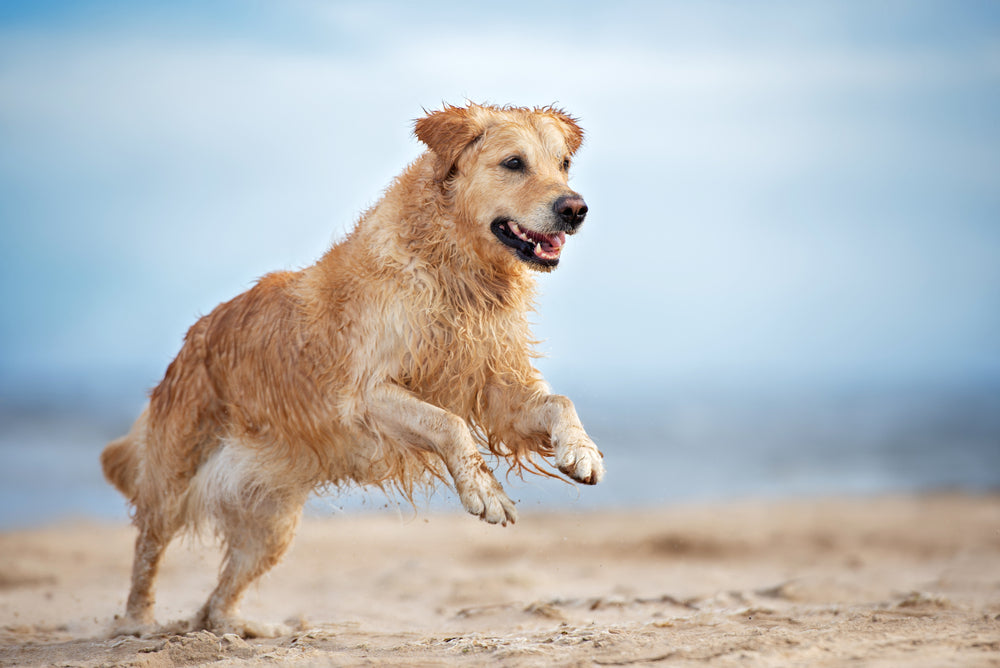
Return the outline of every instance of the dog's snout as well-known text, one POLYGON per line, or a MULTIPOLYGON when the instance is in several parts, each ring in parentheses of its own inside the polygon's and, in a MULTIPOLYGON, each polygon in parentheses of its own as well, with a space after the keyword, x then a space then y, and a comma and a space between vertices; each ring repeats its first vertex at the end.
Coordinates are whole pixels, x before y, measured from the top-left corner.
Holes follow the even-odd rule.
POLYGON ((560 221, 569 229, 574 229, 583 223, 585 217, 588 211, 586 203, 581 196, 574 194, 561 197, 556 200, 553 206, 555 212, 560 221))

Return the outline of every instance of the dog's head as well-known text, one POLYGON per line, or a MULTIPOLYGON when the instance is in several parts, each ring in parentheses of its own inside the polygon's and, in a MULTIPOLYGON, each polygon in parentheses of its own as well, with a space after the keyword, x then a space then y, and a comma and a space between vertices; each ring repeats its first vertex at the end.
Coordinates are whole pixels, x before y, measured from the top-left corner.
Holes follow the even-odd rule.
POLYGON ((456 223, 470 227, 480 252, 514 258, 534 269, 548 271, 557 266, 566 236, 576 233, 587 213, 587 206, 582 197, 568 186, 571 158, 582 143, 583 133, 576 120, 559 110, 551 107, 534 109, 470 105, 466 107, 447 106, 416 121, 416 136, 429 147, 435 156, 435 175, 457 212, 456 223))

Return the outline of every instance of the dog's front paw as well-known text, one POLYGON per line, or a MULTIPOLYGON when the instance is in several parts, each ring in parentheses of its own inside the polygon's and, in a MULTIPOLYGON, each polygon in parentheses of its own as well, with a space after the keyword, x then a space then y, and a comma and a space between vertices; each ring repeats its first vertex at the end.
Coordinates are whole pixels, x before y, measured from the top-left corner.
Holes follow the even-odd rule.
POLYGON ((507 523, 514 524, 517 519, 517 512, 514 504, 506 494, 500 485, 483 463, 482 470, 476 470, 470 475, 461 477, 456 479, 456 488, 464 508, 470 513, 479 517, 488 523, 506 525, 507 523))
POLYGON ((603 456, 592 440, 583 432, 565 440, 559 440, 556 444, 556 464, 559 470, 579 482, 592 485, 598 483, 604 476, 603 456))

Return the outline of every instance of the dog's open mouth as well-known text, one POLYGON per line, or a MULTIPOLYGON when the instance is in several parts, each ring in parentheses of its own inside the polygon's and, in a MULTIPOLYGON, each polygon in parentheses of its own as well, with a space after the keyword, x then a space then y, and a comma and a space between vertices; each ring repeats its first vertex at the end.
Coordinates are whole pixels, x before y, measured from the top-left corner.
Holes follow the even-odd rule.
POLYGON ((563 231, 552 234, 545 234, 521 228, 512 220, 498 217, 491 225, 491 230, 500 241, 515 251, 517 255, 521 260, 548 268, 554 267, 558 264, 561 251, 565 241, 566 235, 563 231))

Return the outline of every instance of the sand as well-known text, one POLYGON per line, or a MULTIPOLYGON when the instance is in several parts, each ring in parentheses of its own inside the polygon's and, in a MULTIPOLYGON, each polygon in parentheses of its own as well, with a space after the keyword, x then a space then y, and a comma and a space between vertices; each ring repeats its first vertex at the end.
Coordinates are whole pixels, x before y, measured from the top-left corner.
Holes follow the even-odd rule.
MULTIPOLYGON (((108 631, 126 596, 133 531, 127 524, 104 525, 82 522, 0 534, 0 665, 106 666, 256 665, 455 665, 886 666, 1000 666, 1000 497, 949 494, 917 497, 763 502, 581 514, 549 514, 524 508, 516 527, 490 527, 464 515, 367 513, 306 519, 286 560, 248 594, 243 613, 260 621, 292 623, 298 631, 276 639, 244 639, 207 633, 164 633, 147 638, 109 637, 108 631)), ((166 623, 191 616, 212 588, 219 556, 216 548, 188 540, 171 546, 159 583, 158 621, 166 623)))

